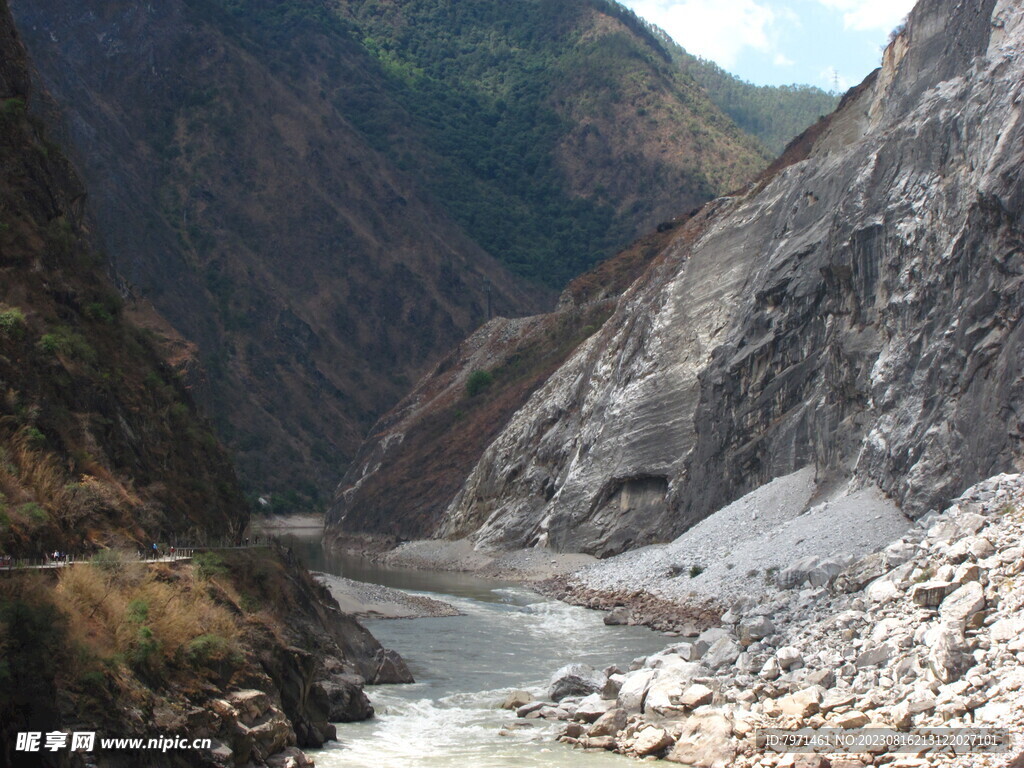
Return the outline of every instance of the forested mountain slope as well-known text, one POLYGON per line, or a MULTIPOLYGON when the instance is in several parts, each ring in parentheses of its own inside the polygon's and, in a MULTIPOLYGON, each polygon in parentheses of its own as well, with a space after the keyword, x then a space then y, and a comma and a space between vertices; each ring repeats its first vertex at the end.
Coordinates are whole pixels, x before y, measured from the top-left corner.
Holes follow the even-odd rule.
POLYGON ((194 393, 233 452, 248 491, 276 493, 279 509, 311 504, 332 488, 373 420, 397 401, 428 366, 492 314, 521 315, 543 309, 557 286, 642 230, 742 183, 765 162, 761 150, 674 67, 648 32, 605 3, 549 0, 372 3, 317 0, 173 0, 150 5, 122 0, 14 0, 14 15, 67 128, 67 138, 88 185, 103 248, 141 307, 153 306, 174 328, 152 321, 149 325, 197 359, 182 361, 194 393))
POLYGON ((678 55, 680 66, 704 88, 713 102, 741 128, 759 139, 773 156, 781 154, 789 142, 815 122, 834 111, 840 98, 813 86, 802 85, 772 86, 758 86, 744 81, 725 71, 712 62, 698 59, 680 51, 678 55))

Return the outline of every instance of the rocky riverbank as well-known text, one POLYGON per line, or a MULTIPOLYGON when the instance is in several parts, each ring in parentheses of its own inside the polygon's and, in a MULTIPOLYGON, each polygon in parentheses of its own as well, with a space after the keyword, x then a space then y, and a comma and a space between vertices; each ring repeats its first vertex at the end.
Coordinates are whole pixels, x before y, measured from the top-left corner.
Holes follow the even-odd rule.
POLYGON ((671 637, 693 636, 705 629, 718 625, 725 610, 716 599, 694 595, 685 601, 674 600, 659 596, 642 589, 595 590, 579 583, 572 576, 559 576, 535 585, 542 594, 575 605, 591 609, 608 611, 604 623, 611 625, 643 625, 662 632, 671 637))
POLYGON ((462 572, 483 578, 534 584, 575 573, 597 562, 595 556, 578 553, 560 553, 541 547, 513 550, 492 550, 477 547, 468 539, 430 539, 410 541, 398 544, 391 538, 371 535, 334 537, 331 547, 392 567, 420 570, 462 572))
POLYGON ((982 768, 1006 765, 1024 746, 1024 477, 1004 474, 975 485, 942 513, 927 516, 898 540, 841 568, 809 559, 773 575, 772 587, 758 600, 743 596, 732 603, 717 628, 677 625, 688 636, 657 654, 600 672, 576 665, 555 673, 547 702, 508 701, 521 717, 566 720, 561 740, 583 749, 610 750, 637 757, 662 758, 700 768, 786 768, 834 768, 954 766, 982 768), (759 747, 755 733, 762 728, 858 728, 868 726, 896 728, 983 726, 1009 728, 1012 752, 1002 755, 875 752, 843 755, 776 755, 759 747))
POLYGON ((359 619, 399 619, 454 616, 459 615, 459 611, 450 604, 424 596, 413 594, 381 585, 357 581, 326 573, 314 572, 313 576, 318 583, 327 588, 343 612, 359 619))

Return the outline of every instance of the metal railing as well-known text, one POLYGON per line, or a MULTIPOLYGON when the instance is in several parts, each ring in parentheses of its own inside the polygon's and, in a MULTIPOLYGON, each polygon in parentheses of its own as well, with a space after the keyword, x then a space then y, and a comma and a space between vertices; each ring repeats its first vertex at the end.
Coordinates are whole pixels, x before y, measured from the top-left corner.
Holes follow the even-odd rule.
MULTIPOLYGON (((166 545, 155 549, 139 550, 137 560, 130 557, 126 558, 125 562, 162 563, 190 560, 198 553, 211 551, 251 549, 267 549, 277 542, 277 537, 261 536, 241 540, 226 538, 215 540, 211 543, 198 545, 166 545)), ((79 553, 75 554, 61 553, 57 556, 49 555, 28 558, 0 555, 0 572, 31 569, 56 569, 77 564, 99 562, 95 559, 98 554, 108 551, 120 551, 127 555, 128 551, 118 550, 99 550, 87 554, 79 553)))

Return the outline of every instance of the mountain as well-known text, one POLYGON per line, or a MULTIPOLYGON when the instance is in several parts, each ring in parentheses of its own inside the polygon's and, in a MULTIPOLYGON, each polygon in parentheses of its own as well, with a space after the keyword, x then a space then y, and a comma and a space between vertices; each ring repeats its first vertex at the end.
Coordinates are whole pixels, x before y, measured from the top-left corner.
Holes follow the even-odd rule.
POLYGON ((677 56, 680 66, 704 88, 712 101, 742 129, 759 139, 773 156, 781 155, 789 142, 818 120, 834 111, 839 101, 839 97, 815 87, 806 85, 760 86, 744 81, 725 71, 712 62, 691 56, 679 50, 677 56))
MULTIPOLYGON (((558 288, 639 234, 714 195, 741 185, 765 163, 763 151, 718 110, 706 92, 675 65, 668 49, 628 9, 607 0, 518 0, 514 2, 427 0, 353 0, 340 6, 373 56, 392 74, 403 105, 421 125, 428 152, 409 153, 404 137, 384 134, 379 145, 412 171, 480 244, 522 275, 558 288)), ((363 120, 380 124, 381 116, 359 110, 363 120)))
POLYGON ((677 66, 648 32, 602 1, 330 2, 323 0, 174 0, 153 5, 119 0, 13 0, 12 10, 65 130, 63 135, 90 191, 98 246, 120 277, 130 311, 159 338, 231 451, 248 493, 269 495, 279 511, 325 502, 368 429, 440 357, 493 315, 514 317, 547 309, 558 287, 656 223, 741 184, 766 161, 755 140, 740 131, 677 66))
POLYGON ((197 414, 182 385, 145 332, 126 320, 123 301, 105 274, 105 265, 91 247, 83 186, 31 107, 29 74, 6 7, 0 9, 4 40, 0 69, 0 291, 0 552, 37 557, 47 550, 78 551, 109 545, 147 546, 150 541, 242 530, 248 515, 232 466, 207 424, 197 414))
POLYGON ((19 733, 99 732, 89 764, 171 766, 265 765, 276 752, 293 761, 303 757, 294 746, 320 746, 335 733, 332 722, 373 716, 362 682, 408 682, 411 678, 398 655, 388 652, 284 551, 275 546, 200 552, 176 561, 141 561, 136 553, 156 542, 181 544, 241 535, 250 516, 231 463, 170 366, 161 358, 152 335, 133 323, 103 261, 92 248, 84 186, 44 127, 30 81, 29 64, 5 0, 0 4, 0 555, 36 559, 55 550, 92 559, 49 569, 5 563, 0 584, 0 763, 8 767, 84 764, 79 756, 26 750, 19 733), (108 735, 149 740, 155 726, 170 741, 201 736, 213 740, 209 749, 170 751, 103 748, 99 740, 108 735))
MULTIPOLYGON (((511 548, 538 545, 605 556, 656 541, 670 540, 715 510, 772 479, 813 465, 819 487, 877 487, 913 516, 940 507, 980 478, 1020 468, 1022 460, 1022 274, 1021 224, 1024 129, 1019 97, 1024 13, 1015 5, 922 0, 884 54, 882 67, 846 95, 835 114, 809 128, 755 184, 706 206, 682 224, 637 280, 617 299, 611 316, 512 414, 502 414, 502 427, 433 515, 427 535, 470 539, 481 547, 511 548)), ((406 532, 362 517, 361 487, 387 480, 371 477, 402 444, 385 420, 370 440, 380 448, 362 477, 341 487, 329 518, 331 536, 406 532)), ((408 505, 383 513, 403 521, 408 505)), ((430 447, 436 454, 452 450, 443 442, 430 447)))
POLYGON ((713 62, 689 53, 679 45, 661 28, 639 17, 632 11, 619 5, 616 12, 635 28, 642 28, 684 74, 699 84, 713 103, 742 129, 759 140, 772 157, 781 154, 790 141, 819 119, 833 112, 839 101, 838 96, 813 86, 796 84, 779 86, 759 86, 743 80, 723 69, 713 62))

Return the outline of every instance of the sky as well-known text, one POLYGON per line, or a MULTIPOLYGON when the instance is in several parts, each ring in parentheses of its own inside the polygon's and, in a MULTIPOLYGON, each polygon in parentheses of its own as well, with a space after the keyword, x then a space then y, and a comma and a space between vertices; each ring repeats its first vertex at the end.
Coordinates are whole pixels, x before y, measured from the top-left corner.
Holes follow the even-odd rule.
POLYGON ((808 84, 833 91, 837 78, 840 92, 856 85, 880 63, 881 53, 892 31, 913 7, 915 0, 619 0, 640 16, 662 28, 690 53, 712 60, 728 71, 758 85, 808 84))

